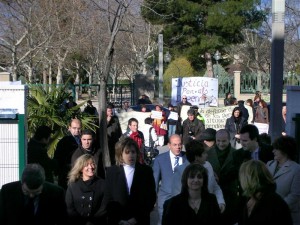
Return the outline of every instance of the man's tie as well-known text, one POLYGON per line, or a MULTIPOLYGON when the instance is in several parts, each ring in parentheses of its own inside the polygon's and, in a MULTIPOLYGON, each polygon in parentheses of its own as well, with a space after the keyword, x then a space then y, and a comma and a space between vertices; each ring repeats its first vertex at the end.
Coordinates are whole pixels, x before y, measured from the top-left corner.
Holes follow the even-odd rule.
POLYGON ((27 204, 26 202, 25 208, 26 214, 31 221, 34 217, 35 211, 34 202, 34 198, 32 198, 28 197, 27 200, 27 204))
POLYGON ((80 137, 78 136, 74 136, 75 139, 78 145, 80 145, 80 137))
POLYGON ((179 156, 176 156, 175 159, 174 168, 178 166, 179 166, 179 156))
POLYGON ((258 154, 257 150, 255 153, 254 151, 254 158, 255 160, 259 160, 258 154))

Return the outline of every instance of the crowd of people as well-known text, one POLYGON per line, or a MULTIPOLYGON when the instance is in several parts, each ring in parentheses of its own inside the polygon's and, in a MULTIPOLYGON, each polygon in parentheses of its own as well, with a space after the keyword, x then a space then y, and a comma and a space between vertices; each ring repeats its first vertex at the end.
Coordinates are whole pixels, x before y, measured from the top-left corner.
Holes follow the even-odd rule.
MULTIPOLYGON (((28 163, 22 173, 21 180, 2 185, 0 196, 0 225, 15 225, 27 222, 32 224, 119 225, 150 225, 150 214, 156 207, 158 214, 158 225, 222 224, 226 225, 283 224, 300 225, 300 166, 297 162, 297 145, 295 139, 285 134, 270 142, 261 134, 256 126, 246 121, 260 121, 268 122, 267 107, 259 95, 252 100, 245 103, 252 107, 250 113, 244 106, 245 102, 232 100, 232 95, 227 95, 223 105, 235 105, 231 117, 227 119, 224 129, 215 130, 211 128, 205 128, 205 120, 194 106, 189 103, 186 96, 182 96, 182 101, 176 106, 168 105, 169 113, 165 112, 160 104, 155 106, 154 112, 142 122, 133 117, 128 120, 127 130, 123 133, 117 116, 110 105, 106 108, 108 149, 111 166, 105 168, 104 153, 97 142, 94 131, 82 128, 81 120, 75 118, 70 121, 67 135, 58 141, 53 159, 47 155, 47 146, 53 132, 48 126, 39 126, 28 144, 27 159, 28 163), (168 151, 154 156, 152 160, 147 160, 149 149, 166 145, 168 151), (183 105, 191 106, 187 113, 187 119, 183 120, 180 117, 183 105), (138 130, 141 122, 145 123, 144 129, 138 130)), ((146 104, 143 99, 142 104, 146 104)))

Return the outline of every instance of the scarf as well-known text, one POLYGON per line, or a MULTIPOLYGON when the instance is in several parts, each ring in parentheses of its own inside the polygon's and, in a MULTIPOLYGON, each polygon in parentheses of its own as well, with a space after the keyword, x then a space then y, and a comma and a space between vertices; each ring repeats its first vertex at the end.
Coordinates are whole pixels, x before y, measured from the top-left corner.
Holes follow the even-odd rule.
POLYGON ((142 150, 143 140, 140 136, 137 130, 136 132, 132 132, 129 137, 134 140, 137 144, 139 148, 140 152, 139 157, 139 161, 142 165, 144 163, 142 150))

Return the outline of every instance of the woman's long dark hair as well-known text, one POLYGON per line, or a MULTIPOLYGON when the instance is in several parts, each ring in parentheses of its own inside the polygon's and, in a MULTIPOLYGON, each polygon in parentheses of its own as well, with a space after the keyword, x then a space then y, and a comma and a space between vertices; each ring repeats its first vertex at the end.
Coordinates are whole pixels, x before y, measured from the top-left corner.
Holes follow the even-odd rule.
POLYGON ((203 185, 201 191, 201 195, 209 193, 208 192, 208 173, 205 167, 198 163, 192 163, 186 167, 183 173, 181 181, 182 185, 181 193, 187 196, 188 196, 188 191, 189 187, 188 186, 187 181, 189 177, 194 176, 198 173, 199 173, 202 175, 203 179, 203 185))

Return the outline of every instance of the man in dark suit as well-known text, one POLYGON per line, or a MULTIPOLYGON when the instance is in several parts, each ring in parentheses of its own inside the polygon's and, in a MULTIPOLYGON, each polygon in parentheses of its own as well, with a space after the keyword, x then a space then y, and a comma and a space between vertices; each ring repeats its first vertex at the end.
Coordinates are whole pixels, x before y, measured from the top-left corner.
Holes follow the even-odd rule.
MULTIPOLYGON (((274 155, 272 151, 272 146, 259 142, 259 130, 255 125, 249 124, 243 127, 240 131, 240 141, 242 148, 237 150, 232 154, 233 162, 234 169, 237 177, 242 163, 252 159, 261 161, 266 163, 274 158, 274 155)), ((242 210, 246 202, 246 198, 242 196, 243 191, 239 185, 239 194, 238 207, 239 211, 238 214, 242 214, 241 208, 242 210)))
POLYGON ((251 159, 258 160, 260 160, 266 163, 274 158, 274 156, 272 152, 272 146, 259 142, 259 133, 258 128, 254 125, 250 124, 243 126, 240 132, 240 140, 242 147, 243 148, 239 149, 233 153, 233 158, 234 162, 238 169, 239 169, 242 163, 251 159))
POLYGON ((50 127, 42 125, 42 126, 38 127, 34 135, 30 140, 28 144, 27 153, 27 162, 30 163, 37 163, 41 165, 44 168, 46 177, 46 181, 53 183, 54 181, 53 173, 57 170, 57 161, 49 157, 47 151, 48 151, 47 146, 51 138, 51 135, 53 132, 50 127))
POLYGON ((238 194, 237 196, 238 190, 238 177, 232 162, 233 162, 232 156, 236 149, 232 148, 230 142, 230 133, 225 129, 221 129, 216 132, 216 138, 215 136, 216 144, 208 152, 208 157, 207 159, 211 164, 213 168, 215 175, 217 181, 222 190, 224 197, 226 205, 225 212, 221 214, 222 224, 227 225, 231 225, 237 223, 237 212, 238 194))
POLYGON ((95 143, 95 136, 93 131, 89 129, 86 129, 81 132, 81 141, 80 145, 74 152, 71 159, 71 164, 73 168, 74 165, 76 160, 81 156, 85 154, 87 154, 92 155, 96 163, 97 167, 97 176, 101 177, 101 178, 105 179, 105 171, 102 158, 103 158, 103 154, 100 148, 97 148, 97 147, 95 143))
POLYGON ((67 224, 67 214, 64 194, 64 190, 60 187, 45 181, 45 173, 43 168, 38 164, 28 164, 23 171, 21 181, 16 181, 3 185, 0 194, 0 225, 7 225, 31 224, 38 225, 63 225, 67 224))
POLYGON ((58 184, 66 190, 67 188, 67 177, 68 173, 71 168, 71 159, 74 152, 80 145, 81 123, 82 122, 78 119, 72 119, 69 126, 69 133, 66 137, 65 135, 58 143, 54 155, 54 159, 57 160, 58 165, 58 169, 56 174, 58 177, 58 184))
POLYGON ((110 157, 111 165, 115 165, 115 145, 119 140, 122 135, 121 124, 120 126, 119 118, 115 115, 113 113, 113 108, 110 106, 108 106, 106 110, 107 118, 107 134, 109 153, 110 157))
POLYGON ((180 136, 176 134, 170 136, 168 146, 170 150, 157 156, 154 161, 153 170, 154 177, 156 185, 156 190, 158 194, 157 203, 158 210, 159 216, 159 223, 160 225, 163 213, 163 205, 166 200, 172 197, 172 186, 174 170, 175 167, 183 164, 186 160, 186 158, 182 151, 182 140, 180 136))

